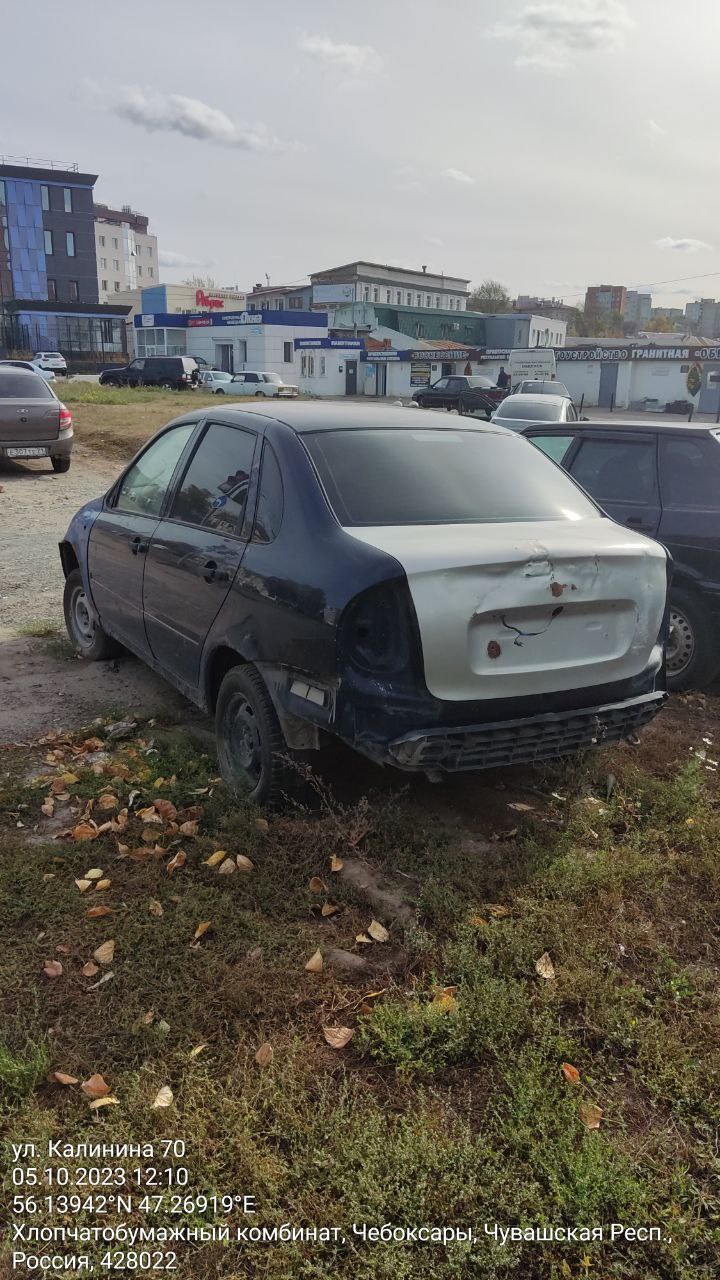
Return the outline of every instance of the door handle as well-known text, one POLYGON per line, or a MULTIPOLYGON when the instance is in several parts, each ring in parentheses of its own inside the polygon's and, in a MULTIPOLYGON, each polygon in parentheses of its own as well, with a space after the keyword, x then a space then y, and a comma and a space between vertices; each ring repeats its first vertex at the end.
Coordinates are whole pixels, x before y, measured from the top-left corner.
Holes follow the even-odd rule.
POLYGON ((138 536, 132 539, 131 550, 134 555, 147 553, 149 547, 149 543, 138 536))
POLYGON ((219 569, 216 561, 210 560, 203 565, 203 576, 205 581, 209 583, 216 582, 228 582, 230 574, 225 570, 219 569))

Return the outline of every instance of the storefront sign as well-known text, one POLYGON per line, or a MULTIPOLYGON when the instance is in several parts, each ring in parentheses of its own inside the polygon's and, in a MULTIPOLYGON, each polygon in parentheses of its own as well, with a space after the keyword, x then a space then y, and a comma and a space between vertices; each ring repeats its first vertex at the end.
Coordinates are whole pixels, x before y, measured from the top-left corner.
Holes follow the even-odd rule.
POLYGON ((216 296, 208 296, 202 288, 196 289, 195 298, 196 306, 201 307, 207 307, 213 309, 222 309, 224 306, 224 300, 216 296))
POLYGON ((155 317, 151 314, 143 314, 141 317, 141 321, 142 327, 154 327, 155 317))
POLYGON ((295 350, 300 350, 308 348, 337 349, 359 350, 363 348, 364 344, 361 339, 351 339, 331 338, 298 338, 294 339, 294 346, 295 350))
POLYGON ((429 384, 431 376, 431 366, 430 362, 412 362, 410 368, 410 387, 424 386, 429 384))
POLYGON ((190 316, 188 319, 188 327, 211 327, 213 322, 211 317, 206 317, 190 316))

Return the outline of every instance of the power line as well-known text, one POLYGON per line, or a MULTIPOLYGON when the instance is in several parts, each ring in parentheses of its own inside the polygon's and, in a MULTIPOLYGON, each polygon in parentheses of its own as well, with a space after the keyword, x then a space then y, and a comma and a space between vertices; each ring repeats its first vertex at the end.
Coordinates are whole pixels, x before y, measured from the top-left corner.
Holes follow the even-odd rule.
MULTIPOLYGON (((703 273, 696 275, 675 278, 647 283, 636 283, 626 287, 637 291, 644 290, 649 290, 661 287, 665 285, 695 280, 713 278, 720 276, 720 271, 709 273, 703 273)), ((569 294, 561 294, 558 296, 562 299, 580 298, 585 296, 584 292, 578 292, 569 294)))

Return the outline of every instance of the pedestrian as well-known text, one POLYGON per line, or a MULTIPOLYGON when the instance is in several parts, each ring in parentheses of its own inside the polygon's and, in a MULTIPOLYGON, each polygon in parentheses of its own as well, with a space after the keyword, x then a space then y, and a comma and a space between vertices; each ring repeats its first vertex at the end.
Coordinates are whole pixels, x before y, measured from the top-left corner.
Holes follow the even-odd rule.
POLYGON ((510 384, 510 376, 502 365, 501 365, 497 379, 497 386, 504 391, 508 391, 510 384))

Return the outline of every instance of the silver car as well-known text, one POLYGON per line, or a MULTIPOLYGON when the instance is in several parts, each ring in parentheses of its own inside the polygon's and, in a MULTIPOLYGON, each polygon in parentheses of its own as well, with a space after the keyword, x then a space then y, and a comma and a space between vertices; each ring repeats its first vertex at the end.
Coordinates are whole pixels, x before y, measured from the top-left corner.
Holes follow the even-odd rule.
POLYGON ((20 460, 48 458, 55 472, 64 473, 70 469, 73 441, 73 422, 71 413, 39 373, 9 365, 0 365, 0 459, 20 460))
POLYGON ((492 416, 492 421, 510 430, 520 430, 530 423, 561 423, 578 421, 578 414, 572 401, 568 396, 556 395, 541 395, 511 394, 504 399, 492 416))
POLYGON ((201 369, 198 376, 198 386, 207 391, 217 394, 221 392, 221 385, 233 381, 233 374, 229 372, 212 369, 206 371, 201 369))
POLYGON ((215 388, 219 393, 232 396, 245 396, 294 398, 298 396, 299 390, 296 385, 285 383, 279 374, 273 372, 253 371, 246 370, 233 376, 229 382, 220 384, 215 388))

